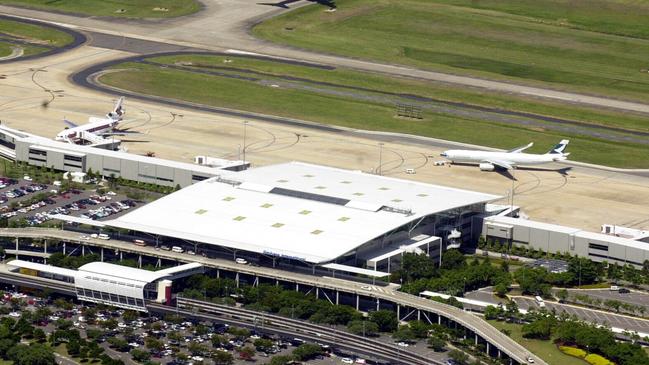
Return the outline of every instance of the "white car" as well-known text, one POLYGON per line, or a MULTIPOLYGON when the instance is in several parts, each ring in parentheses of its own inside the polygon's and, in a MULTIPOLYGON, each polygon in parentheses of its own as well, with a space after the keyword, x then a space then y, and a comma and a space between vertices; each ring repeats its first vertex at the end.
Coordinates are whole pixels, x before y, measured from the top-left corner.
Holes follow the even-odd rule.
POLYGON ((397 345, 401 347, 409 347, 409 344, 405 342, 398 342, 397 345))
POLYGON ((10 312, 9 315, 11 317, 17 318, 21 316, 21 314, 22 313, 18 312, 13 311, 15 312, 10 312))
POLYGON ((355 362, 352 359, 348 358, 341 358, 341 362, 345 364, 352 364, 355 362))
POLYGON ((236 258, 235 261, 238 264, 248 264, 248 261, 242 258, 236 258))
POLYGON ((128 326, 124 323, 120 322, 119 324, 118 322, 118 327, 121 328, 125 328, 128 326))

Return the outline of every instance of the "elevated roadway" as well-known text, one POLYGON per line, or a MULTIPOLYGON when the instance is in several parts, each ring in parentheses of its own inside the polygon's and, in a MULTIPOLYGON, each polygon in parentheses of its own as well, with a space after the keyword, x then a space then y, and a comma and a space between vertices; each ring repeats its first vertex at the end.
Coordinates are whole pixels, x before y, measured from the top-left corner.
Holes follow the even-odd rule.
MULTIPOLYGON (((400 292, 392 289, 388 286, 379 290, 368 290, 368 286, 362 283, 337 278, 323 277, 292 272, 266 267, 237 264, 233 261, 177 253, 161 250, 148 246, 137 246, 130 242, 113 239, 109 240, 93 239, 82 239, 78 232, 50 229, 29 228, 19 229, 8 229, 0 229, 0 237, 25 238, 44 240, 52 240, 103 248, 180 262, 196 262, 208 267, 237 273, 237 279, 240 274, 249 275, 256 278, 262 277, 284 282, 294 283, 296 286, 303 285, 322 290, 330 290, 337 293, 341 292, 354 295, 358 298, 362 297, 373 298, 376 302, 378 308, 381 301, 395 304, 398 312, 401 308, 410 308, 418 312, 428 313, 436 316, 439 320, 443 318, 450 323, 455 323, 467 329, 475 334, 475 341, 484 340, 487 344, 487 348, 504 354, 514 361, 521 364, 528 362, 528 358, 531 354, 528 350, 480 318, 459 308, 400 292)), ((536 364, 547 365, 544 361, 536 356, 532 356, 536 364)))

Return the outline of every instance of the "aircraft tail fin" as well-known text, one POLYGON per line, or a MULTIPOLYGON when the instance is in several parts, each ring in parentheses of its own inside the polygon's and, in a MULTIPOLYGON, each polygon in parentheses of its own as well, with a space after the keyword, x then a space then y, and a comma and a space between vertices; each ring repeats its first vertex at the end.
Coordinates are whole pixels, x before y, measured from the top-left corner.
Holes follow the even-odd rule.
POLYGON ((117 101, 112 111, 108 113, 107 117, 114 120, 121 120, 125 112, 123 105, 124 98, 122 95, 117 101))
POLYGON ((569 140, 565 139, 563 140, 562 140, 549 151, 545 154, 557 154, 566 156, 570 153, 565 152, 568 144, 569 144, 569 140))

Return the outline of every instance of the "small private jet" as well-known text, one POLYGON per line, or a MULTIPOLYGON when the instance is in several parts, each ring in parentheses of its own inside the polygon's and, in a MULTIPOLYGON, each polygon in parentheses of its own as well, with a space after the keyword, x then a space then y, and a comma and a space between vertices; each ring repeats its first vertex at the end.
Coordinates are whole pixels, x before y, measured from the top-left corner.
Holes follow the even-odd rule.
POLYGON ((477 164, 482 171, 506 170, 511 170, 519 166, 537 165, 566 160, 569 154, 565 150, 570 140, 562 140, 549 151, 544 154, 536 154, 524 153, 525 150, 533 146, 533 143, 504 152, 485 151, 475 150, 447 150, 439 155, 454 163, 477 164))
POLYGON ((77 143, 81 140, 96 139, 100 139, 109 135, 123 134, 126 132, 120 131, 116 131, 116 128, 123 119, 125 112, 123 105, 124 97, 120 97, 116 103, 113 109, 102 118, 94 117, 89 117, 88 123, 82 125, 78 125, 64 118, 64 122, 68 127, 56 135, 55 140, 73 143, 77 143))

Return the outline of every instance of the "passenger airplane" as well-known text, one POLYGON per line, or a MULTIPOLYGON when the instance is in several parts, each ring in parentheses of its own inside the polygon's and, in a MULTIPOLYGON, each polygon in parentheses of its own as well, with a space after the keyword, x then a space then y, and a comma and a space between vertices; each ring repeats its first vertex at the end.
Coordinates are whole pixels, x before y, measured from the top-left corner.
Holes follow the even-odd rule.
POLYGON ((64 123, 70 126, 56 135, 55 140, 60 141, 65 141, 70 143, 74 143, 80 139, 90 137, 101 137, 107 135, 115 134, 114 131, 118 124, 122 121, 125 111, 122 105, 125 97, 120 97, 116 103, 112 111, 106 114, 105 118, 90 117, 87 124, 78 125, 68 120, 64 119, 64 123), (92 135, 94 136, 88 136, 88 134, 92 135))
POLYGON ((534 165, 566 160, 569 153, 564 152, 570 140, 562 140, 548 152, 544 154, 535 154, 523 153, 523 151, 533 146, 533 143, 504 152, 481 151, 469 150, 448 150, 440 154, 452 163, 465 163, 478 164, 481 171, 492 171, 499 169, 510 170, 520 165, 534 165))

